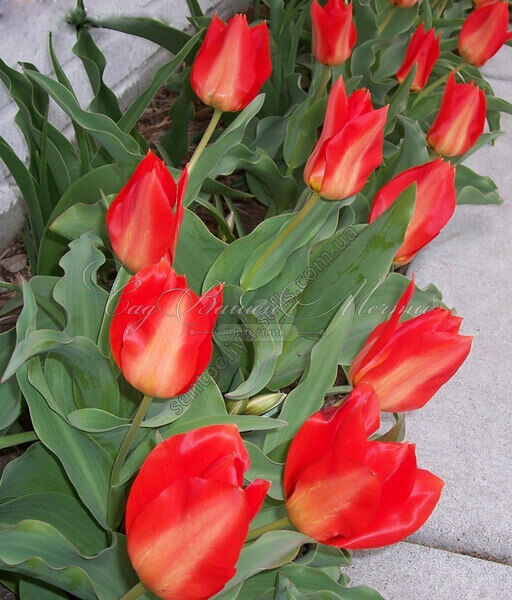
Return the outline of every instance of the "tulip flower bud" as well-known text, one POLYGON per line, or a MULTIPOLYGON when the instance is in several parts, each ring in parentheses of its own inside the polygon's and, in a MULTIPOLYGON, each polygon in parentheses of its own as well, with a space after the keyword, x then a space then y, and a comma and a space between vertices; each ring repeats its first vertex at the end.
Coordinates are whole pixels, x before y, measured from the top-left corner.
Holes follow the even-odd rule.
POLYGON ((248 415, 262 415, 275 408, 281 404, 286 397, 286 394, 279 392, 273 393, 264 394, 251 398, 247 404, 244 413, 248 415))
POLYGON ((410 41, 403 64, 396 74, 397 80, 401 83, 405 80, 415 63, 417 66, 415 77, 411 85, 411 90, 417 92, 423 89, 427 82, 435 63, 439 57, 440 53, 440 46, 439 37, 435 37, 435 29, 430 29, 427 33, 422 22, 416 30, 410 41))
POLYGON ((449 157, 462 155, 473 146, 484 130, 486 114, 486 104, 485 93, 473 83, 463 84, 456 83, 453 71, 448 80, 438 114, 427 135, 427 142, 439 155, 449 157))
POLYGON ((112 320, 110 331, 110 339, 113 356, 128 382, 147 395, 162 398, 174 397, 189 389, 210 363, 212 351, 212 331, 222 304, 222 285, 216 286, 199 298, 187 285, 186 277, 177 275, 165 256, 159 262, 136 273, 130 280, 124 289, 112 320))
POLYGON ((270 486, 266 480, 256 480, 243 489, 244 474, 250 467, 249 457, 235 424, 208 426, 171 437, 159 444, 147 457, 130 490, 126 510, 127 549, 132 563, 143 585, 163 600, 203 600, 216 594, 235 573, 235 566, 246 538, 250 522, 258 512, 270 486))
POLYGON ((384 186, 380 190, 375 196, 369 218, 370 223, 377 219, 400 195, 409 186, 416 182, 416 198, 413 216, 407 228, 402 246, 398 249, 394 259, 395 264, 401 265, 410 262, 416 253, 438 235, 441 230, 451 218, 456 207, 455 167, 439 158, 421 166, 412 168, 398 175, 384 186))
POLYGON ((352 363, 349 373, 350 381, 354 386, 363 382, 372 386, 377 394, 382 412, 402 412, 420 408, 427 403, 437 390, 453 376, 467 357, 471 347, 472 337, 459 335, 462 319, 453 315, 448 309, 436 308, 418 316, 400 323, 400 319, 414 293, 414 282, 411 282, 400 299, 390 319, 375 328, 352 363))
POLYGON ((113 250, 120 260, 130 271, 135 272, 156 262, 165 255, 173 262, 181 224, 184 215, 183 200, 188 177, 186 167, 183 171, 177 186, 163 162, 149 150, 147 155, 140 163, 128 182, 119 193, 109 208, 107 215, 107 225, 113 250))
POLYGON ((366 549, 389 545, 400 541, 420 528, 428 518, 437 504, 443 485, 443 481, 431 473, 417 468, 414 444, 368 441, 368 436, 377 430, 379 425, 379 410, 377 397, 370 386, 361 383, 354 389, 341 406, 329 408, 316 413, 306 420, 291 443, 285 466, 284 481, 285 500, 289 519, 301 532, 324 544, 350 549, 366 549))
POLYGON ((483 5, 478 8, 468 16, 460 32, 458 39, 458 51, 464 59, 475 66, 480 67, 496 54, 505 43, 512 38, 512 32, 507 32, 509 17, 508 2, 505 0, 483 5))
POLYGON ((311 16, 313 32, 313 52, 316 59, 321 63, 333 66, 343 64, 350 56, 358 34, 352 20, 353 7, 351 3, 345 4, 344 0, 329 0, 323 8, 317 0, 313 0, 311 7, 311 16))
POLYGON ((231 18, 226 25, 216 14, 212 19, 203 43, 198 52, 191 71, 191 84, 194 91, 204 103, 217 109, 230 112, 242 110, 255 98, 263 84, 270 76, 272 67, 270 55, 269 32, 265 22, 250 29, 245 15, 238 14, 231 18))
POLYGON ((356 194, 363 188, 372 171, 381 164, 384 133, 388 106, 374 110, 371 103, 370 94, 366 89, 357 90, 347 98, 343 81, 341 76, 331 89, 322 133, 304 169, 304 179, 307 185, 326 199, 340 200, 356 194))
POLYGON ((418 1, 419 0, 389 0, 390 4, 391 4, 400 8, 406 9, 411 7, 415 5, 418 1))

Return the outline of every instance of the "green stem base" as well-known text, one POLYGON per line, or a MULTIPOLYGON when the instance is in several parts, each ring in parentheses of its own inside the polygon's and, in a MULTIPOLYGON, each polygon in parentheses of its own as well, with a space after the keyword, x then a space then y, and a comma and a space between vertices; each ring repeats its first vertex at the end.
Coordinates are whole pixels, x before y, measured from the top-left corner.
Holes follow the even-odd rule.
POLYGON ((137 585, 136 585, 124 595, 122 597, 120 600, 135 600, 145 593, 146 590, 140 581, 137 585))
POLYGON ((262 526, 251 531, 249 533, 246 539, 246 542, 252 541, 259 538, 267 532, 276 530, 285 529, 291 526, 290 520, 286 517, 282 518, 264 526, 262 526))

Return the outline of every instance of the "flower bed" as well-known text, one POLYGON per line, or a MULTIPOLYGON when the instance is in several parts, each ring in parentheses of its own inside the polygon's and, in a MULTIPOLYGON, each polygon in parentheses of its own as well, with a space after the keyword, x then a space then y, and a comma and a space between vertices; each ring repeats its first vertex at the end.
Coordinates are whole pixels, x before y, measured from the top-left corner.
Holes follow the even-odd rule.
POLYGON ((29 444, 23 455, 7 465, 0 486, 0 568, 3 582, 22 599, 71 597, 106 600, 138 598, 244 600, 294 598, 379 599, 379 593, 364 586, 353 587, 339 569, 350 562, 349 551, 395 544, 421 527, 439 502, 443 481, 417 465, 414 444, 404 442, 407 411, 420 409, 458 369, 470 351, 472 337, 459 334, 462 320, 443 305, 440 293, 433 285, 421 290, 403 274, 413 257, 443 229, 459 203, 498 203, 494 182, 461 164, 467 155, 498 136, 500 111, 512 112, 512 105, 496 97, 477 69, 509 39, 507 2, 487 2, 473 10, 467 1, 399 3, 330 0, 325 6, 295 1, 255 3, 251 27, 241 14, 225 22, 203 16, 196 2, 189 2, 196 33, 191 36, 150 19, 89 19, 81 2, 68 20, 77 30, 76 54, 82 59, 96 97, 87 109, 80 107, 49 41, 56 81, 26 64, 22 74, 1 63, 0 72, 20 110, 17 122, 26 136, 31 158, 27 168, 0 139, 0 156, 9 167, 27 202, 29 221, 24 238, 33 276, 28 282, 1 284, 14 293, 4 310, 22 309, 15 327, 1 334, 2 448, 29 444), (124 113, 102 79, 104 62, 90 32, 96 27, 115 29, 156 41, 176 54, 124 113), (149 144, 135 128, 150 101, 164 84, 173 96, 167 131, 149 144), (71 145, 46 118, 50 98, 72 118, 78 147, 71 145), (214 110, 201 132, 191 125, 199 100, 214 110), (240 213, 251 212, 250 228, 240 213))

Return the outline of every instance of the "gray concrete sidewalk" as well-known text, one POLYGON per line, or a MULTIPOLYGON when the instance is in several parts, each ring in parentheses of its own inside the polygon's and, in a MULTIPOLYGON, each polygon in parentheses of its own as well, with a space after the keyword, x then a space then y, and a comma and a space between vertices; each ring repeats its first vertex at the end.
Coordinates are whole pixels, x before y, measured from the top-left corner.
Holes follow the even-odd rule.
MULTIPOLYGON (((433 281, 442 292, 444 301, 465 318, 463 332, 474 336, 473 351, 455 377, 441 389, 425 407, 407 417, 406 438, 417 443, 419 465, 433 471, 445 480, 446 485, 439 505, 426 525, 407 542, 380 551, 355 554, 353 567, 349 571, 355 583, 368 583, 382 593, 387 600, 512 600, 512 272, 512 115, 503 115, 501 129, 506 132, 493 146, 487 146, 474 154, 465 164, 480 174, 492 177, 498 185, 504 205, 458 206, 454 217, 437 239, 417 256, 411 267, 420 288, 433 281)), ((484 72, 498 95, 512 102, 512 48, 506 47, 485 66, 484 72)))

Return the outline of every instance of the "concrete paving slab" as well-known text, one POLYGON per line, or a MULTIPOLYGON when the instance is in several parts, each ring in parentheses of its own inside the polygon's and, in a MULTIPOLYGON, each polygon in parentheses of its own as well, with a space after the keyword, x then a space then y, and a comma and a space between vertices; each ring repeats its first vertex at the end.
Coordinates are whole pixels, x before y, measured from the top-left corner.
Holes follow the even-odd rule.
POLYGON ((497 79, 512 80, 512 47, 508 46, 504 46, 500 51, 483 66, 481 70, 485 78, 490 77, 497 79))
MULTIPOLYGON (((482 206, 458 206, 454 217, 438 238, 418 255, 412 266, 418 285, 423 286, 432 281, 442 290, 445 302, 465 318, 463 332, 475 336, 471 355, 456 376, 444 386, 426 407, 407 417, 407 438, 417 442, 420 464, 434 471, 447 482, 440 504, 431 519, 411 540, 428 546, 475 555, 512 564, 512 413, 511 409, 512 357, 512 277, 512 116, 504 115, 502 128, 508 133, 498 140, 494 147, 489 146, 474 154, 466 164, 477 172, 494 177, 506 204, 482 206)), ((512 82, 491 80, 498 94, 512 101, 512 82)))
POLYGON ((353 585, 365 584, 375 588, 387 600, 512 600, 512 567, 471 557, 408 543, 403 543, 379 550, 353 553, 354 564, 343 571, 351 578, 353 585))
MULTIPOLYGON (((66 17, 76 4, 76 0, 46 0, 22 1, 0 0, 0 57, 10 66, 15 66, 18 61, 33 62, 44 74, 53 72, 48 53, 48 32, 52 31, 55 51, 83 106, 87 105, 92 95, 80 61, 71 53, 76 37, 73 30, 66 23, 66 17)), ((124 107, 146 87, 156 69, 170 59, 170 53, 150 42, 136 37, 109 30, 93 30, 93 37, 107 59, 107 65, 104 77, 105 81, 115 92, 124 107)), ((181 29, 186 29, 189 24, 187 3, 183 0, 133 0, 128 3, 123 0, 85 0, 86 9, 91 16, 103 16, 113 14, 131 16, 147 16, 159 19, 181 29)), ((23 213, 15 187, 9 183, 7 170, 1 162, 0 167, 0 249, 7 244, 17 231, 22 222, 23 213)), ((4 88, 0 84, 0 134, 9 142, 20 157, 26 157, 25 143, 13 120, 17 109, 4 88)), ((235 10, 244 10, 251 0, 200 0, 200 5, 205 12, 213 13, 216 9, 221 15, 229 15, 235 10)), ((68 118, 58 107, 52 106, 50 116, 52 123, 71 137, 71 129, 68 118)))

